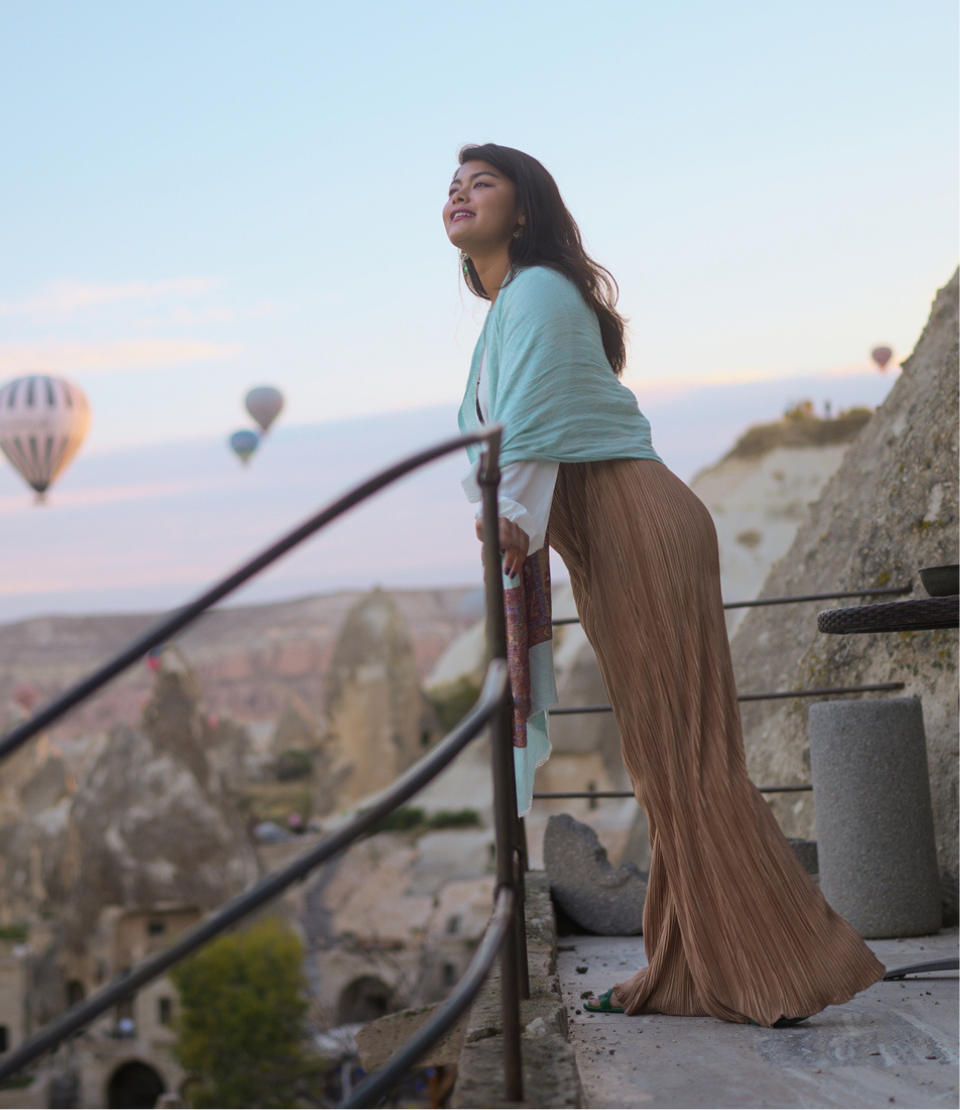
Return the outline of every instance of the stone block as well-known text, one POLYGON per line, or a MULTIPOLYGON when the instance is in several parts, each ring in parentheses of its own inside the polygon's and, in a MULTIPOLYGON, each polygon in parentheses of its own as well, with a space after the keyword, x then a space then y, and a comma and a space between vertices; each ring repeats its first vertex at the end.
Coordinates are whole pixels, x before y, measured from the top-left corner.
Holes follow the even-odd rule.
POLYGON ((821 888, 829 903, 866 938, 925 935, 936 932, 941 926, 941 898, 922 712, 918 698, 820 702, 809 707, 809 734, 821 888))
MULTIPOLYGON (((381 1067, 414 1036, 423 1024, 432 1017, 442 1003, 403 1010, 385 1016, 369 1023, 359 1030, 355 1035, 362 1067, 369 1073, 381 1067)), ((419 1061, 417 1066, 422 1068, 444 1066, 457 1064, 464 1040, 468 1017, 466 1012, 419 1061)))
POLYGON ((544 839, 544 861, 553 896, 559 906, 581 928, 599 935, 636 935, 642 933, 642 917, 648 876, 628 861, 615 869, 610 863, 606 852, 593 829, 566 814, 549 817, 544 839))

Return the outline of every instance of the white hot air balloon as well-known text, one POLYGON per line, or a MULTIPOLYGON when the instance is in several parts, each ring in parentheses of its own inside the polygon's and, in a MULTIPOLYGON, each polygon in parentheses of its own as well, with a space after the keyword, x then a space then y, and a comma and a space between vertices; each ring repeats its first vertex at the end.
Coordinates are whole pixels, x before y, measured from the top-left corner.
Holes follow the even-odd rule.
POLYGON ((250 389, 245 398, 246 409, 265 433, 284 407, 284 399, 282 393, 273 386, 261 386, 250 389))
POLYGON ((45 501, 45 491, 70 463, 86 436, 90 418, 88 402, 84 393, 77 385, 62 378, 46 374, 35 374, 11 380, 0 389, 0 447, 13 465, 36 492, 38 502, 45 501))

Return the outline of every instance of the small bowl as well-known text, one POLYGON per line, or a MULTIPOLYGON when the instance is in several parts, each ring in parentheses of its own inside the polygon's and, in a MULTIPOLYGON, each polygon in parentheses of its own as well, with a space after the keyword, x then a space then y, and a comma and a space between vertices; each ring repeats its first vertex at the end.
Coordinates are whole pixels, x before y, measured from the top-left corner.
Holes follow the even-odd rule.
POLYGON ((922 568, 919 572, 924 587, 929 596, 934 597, 952 596, 960 593, 960 565, 954 564, 934 567, 922 568))

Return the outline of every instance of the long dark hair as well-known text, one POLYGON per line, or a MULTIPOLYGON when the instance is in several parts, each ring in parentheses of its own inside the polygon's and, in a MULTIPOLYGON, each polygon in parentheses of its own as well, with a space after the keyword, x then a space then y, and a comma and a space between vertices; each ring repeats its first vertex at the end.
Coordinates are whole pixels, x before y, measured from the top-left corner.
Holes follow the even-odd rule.
MULTIPOLYGON (((540 162, 524 152, 509 147, 490 143, 464 146, 459 153, 460 166, 469 161, 486 161, 507 177, 515 185, 518 206, 525 219, 521 235, 511 240, 508 247, 512 274, 525 267, 539 265, 555 269, 573 282, 598 319, 604 351, 614 373, 620 377, 626 364, 625 337, 625 320, 615 308, 619 290, 611 273, 587 256, 578 226, 564 203, 555 180, 540 162)), ((464 255, 463 270, 468 288, 479 297, 490 299, 471 260, 464 255)))

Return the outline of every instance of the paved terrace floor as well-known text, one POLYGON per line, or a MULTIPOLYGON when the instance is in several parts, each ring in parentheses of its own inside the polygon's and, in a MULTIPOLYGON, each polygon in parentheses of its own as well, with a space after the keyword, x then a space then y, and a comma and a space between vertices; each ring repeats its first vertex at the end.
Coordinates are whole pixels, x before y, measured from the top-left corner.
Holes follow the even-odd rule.
MULTIPOLYGON (((730 1024, 706 1018, 590 1014, 582 1009, 582 995, 601 992, 646 964, 641 937, 559 936, 560 979, 587 1108, 864 1107, 958 1107, 958 977, 954 971, 877 984, 844 1006, 830 1007, 800 1026, 778 1030, 730 1024)), ((927 937, 867 942, 888 970, 929 959, 942 959, 957 955, 957 929, 927 937)))

